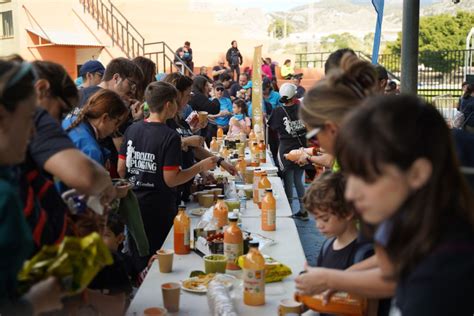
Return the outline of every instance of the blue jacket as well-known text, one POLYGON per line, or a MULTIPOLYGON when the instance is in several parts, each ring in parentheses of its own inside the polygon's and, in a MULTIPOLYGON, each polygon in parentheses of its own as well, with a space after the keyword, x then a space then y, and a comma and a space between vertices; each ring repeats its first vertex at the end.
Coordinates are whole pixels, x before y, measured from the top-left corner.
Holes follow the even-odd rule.
MULTIPOLYGON (((231 99, 225 97, 221 97, 223 98, 218 99, 220 104, 220 111, 227 111, 231 113, 232 113, 233 110, 232 103, 231 99)), ((230 116, 220 117, 215 120, 217 125, 222 126, 228 126, 230 121, 231 115, 230 116)))
MULTIPOLYGON (((101 147, 97 140, 93 129, 91 125, 87 122, 83 122, 75 128, 67 132, 75 146, 85 154, 103 166, 104 166, 107 159, 108 154, 105 148, 101 147)), ((62 126, 65 131, 76 119, 76 116, 72 116, 74 117, 63 119, 62 126)))

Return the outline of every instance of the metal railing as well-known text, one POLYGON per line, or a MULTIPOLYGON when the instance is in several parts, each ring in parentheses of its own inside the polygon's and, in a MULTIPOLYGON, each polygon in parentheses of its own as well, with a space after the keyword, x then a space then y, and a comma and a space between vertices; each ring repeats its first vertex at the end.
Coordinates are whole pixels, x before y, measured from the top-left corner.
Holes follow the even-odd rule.
POLYGON ((183 73, 187 72, 192 75, 193 72, 185 63, 165 42, 160 42, 146 43, 143 35, 136 29, 116 6, 114 6, 110 0, 106 4, 101 0, 79 0, 84 8, 84 12, 88 12, 97 22, 97 28, 101 28, 111 37, 113 44, 119 46, 128 58, 134 58, 138 56, 144 56, 153 60, 157 66, 157 72, 171 72, 177 70, 183 73))
MULTIPOLYGON (((419 52, 418 80, 418 95, 422 96, 426 99, 430 101, 439 96, 447 96, 458 97, 462 94, 461 87, 461 83, 465 80, 467 75, 474 74, 474 49, 468 50, 430 51, 419 52)), ((331 52, 317 52, 313 53, 304 53, 296 54, 295 65, 301 68, 324 68, 324 64, 331 52)), ((399 80, 401 73, 401 56, 398 54, 381 54, 379 57, 379 64, 385 67, 389 73, 389 77, 399 80)), ((371 60, 370 55, 361 52, 356 52, 360 58, 367 60, 371 60)))

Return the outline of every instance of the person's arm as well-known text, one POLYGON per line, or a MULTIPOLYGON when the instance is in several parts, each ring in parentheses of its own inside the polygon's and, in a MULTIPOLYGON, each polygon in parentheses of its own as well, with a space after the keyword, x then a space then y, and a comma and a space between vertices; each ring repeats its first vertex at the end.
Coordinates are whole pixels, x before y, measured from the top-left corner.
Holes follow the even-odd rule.
POLYGON ((194 105, 196 106, 196 110, 199 111, 205 111, 209 113, 207 114, 218 114, 220 110, 220 105, 219 100, 216 99, 210 100, 202 94, 200 94, 194 105))
POLYGON ((68 187, 73 188, 86 195, 100 195, 112 185, 111 179, 106 169, 85 155, 77 149, 67 149, 59 152, 50 157, 44 164, 44 170, 56 177, 68 187))
MULTIPOLYGON (((211 157, 215 157, 213 154, 206 149, 202 147, 196 147, 198 148, 194 148, 194 154, 196 159, 201 160, 211 157)), ((237 169, 231 164, 224 160, 224 161, 221 162, 222 169, 223 168, 232 175, 238 174, 237 173, 237 169)))
POLYGON ((126 161, 123 159, 119 158, 118 160, 117 171, 119 175, 121 178, 125 178, 126 174, 126 161))
POLYGON ((240 60, 239 63, 239 65, 242 65, 243 61, 243 58, 239 50, 239 55, 238 55, 240 60))
POLYGON ((231 49, 228 49, 227 53, 226 54, 226 59, 228 63, 229 66, 231 66, 231 49))
POLYGON ((385 280, 382 275, 380 268, 375 268, 362 271, 348 271, 323 268, 312 268, 308 267, 306 273, 302 274, 296 278, 296 286, 299 292, 305 295, 315 295, 331 289, 338 291, 343 291, 348 292, 369 298, 388 298, 394 295, 396 284, 395 282, 385 280))
POLYGON ((351 266, 347 269, 345 270, 350 271, 355 271, 366 270, 379 267, 378 266, 378 264, 376 255, 375 254, 370 257, 351 266))
POLYGON ((191 167, 182 171, 179 167, 174 169, 168 168, 164 169, 163 173, 164 181, 168 187, 175 187, 185 183, 192 179, 195 175, 201 172, 205 171, 210 170, 216 167, 216 165, 218 158, 216 157, 209 157, 195 164, 191 167))

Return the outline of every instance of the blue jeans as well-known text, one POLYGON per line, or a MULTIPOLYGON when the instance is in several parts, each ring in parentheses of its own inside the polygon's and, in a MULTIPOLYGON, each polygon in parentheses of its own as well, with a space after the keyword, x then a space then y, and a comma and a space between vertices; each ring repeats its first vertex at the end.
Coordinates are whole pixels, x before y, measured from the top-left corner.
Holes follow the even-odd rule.
POLYGON ((302 201, 305 191, 303 180, 304 169, 296 167, 287 168, 282 172, 284 184, 284 189, 291 207, 292 207, 292 213, 295 214, 299 211, 304 212, 302 201), (293 187, 296 187, 297 194, 299 202, 299 210, 294 212, 292 203, 293 201, 293 187))

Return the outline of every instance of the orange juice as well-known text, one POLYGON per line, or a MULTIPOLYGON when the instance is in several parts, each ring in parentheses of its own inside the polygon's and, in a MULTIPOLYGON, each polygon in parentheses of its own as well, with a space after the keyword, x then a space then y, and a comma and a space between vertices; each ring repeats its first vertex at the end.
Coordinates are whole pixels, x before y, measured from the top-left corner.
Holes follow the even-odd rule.
POLYGON ((186 206, 180 205, 178 213, 174 220, 174 250, 176 254, 190 254, 190 220, 186 213, 186 206))
POLYGON ((219 195, 213 211, 213 216, 217 221, 218 227, 222 227, 226 225, 227 225, 228 219, 228 208, 224 200, 225 196, 223 195, 219 195))
POLYGON ((226 147, 225 146, 221 152, 221 156, 226 159, 229 157, 229 149, 226 147))
POLYGON ((238 221, 238 216, 232 212, 228 217, 229 225, 224 232, 224 255, 226 255, 228 259, 226 269, 231 270, 240 270, 239 266, 235 262, 239 256, 243 255, 243 237, 242 232, 237 225, 238 221))
POLYGON ((219 150, 219 145, 217 141, 216 137, 212 137, 212 141, 210 143, 210 151, 214 153, 217 153, 219 150))
POLYGON ((265 195, 261 202, 262 206, 261 228, 265 231, 276 231, 276 202, 273 196, 272 189, 265 189, 265 195))
POLYGON ((222 139, 224 135, 224 132, 222 128, 223 127, 219 127, 217 131, 217 137, 218 139, 222 139))
POLYGON ((261 174, 261 177, 258 183, 258 193, 259 197, 258 198, 257 203, 260 209, 261 209, 261 203, 265 195, 265 190, 271 188, 271 184, 267 177, 267 175, 265 171, 264 170, 261 174))
POLYGON ((258 188, 258 184, 260 180, 261 174, 261 170, 262 169, 258 168, 254 170, 253 185, 253 201, 256 205, 258 203, 259 199, 258 188))
POLYGON ((259 157, 260 163, 266 163, 266 148, 264 140, 260 140, 260 144, 259 142, 258 147, 259 157))
POLYGON ((249 253, 245 256, 243 266, 243 286, 244 290, 243 297, 244 304, 252 306, 265 305, 265 261, 258 249, 259 243, 255 241, 251 241, 249 244, 249 253))
POLYGON ((260 156, 259 151, 258 144, 255 140, 251 145, 251 166, 256 167, 258 167, 260 164, 260 156))
POLYGON ((246 163, 244 158, 240 157, 235 167, 237 167, 236 168, 242 177, 244 176, 246 168, 246 163))

